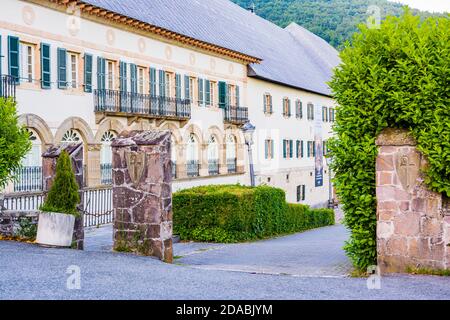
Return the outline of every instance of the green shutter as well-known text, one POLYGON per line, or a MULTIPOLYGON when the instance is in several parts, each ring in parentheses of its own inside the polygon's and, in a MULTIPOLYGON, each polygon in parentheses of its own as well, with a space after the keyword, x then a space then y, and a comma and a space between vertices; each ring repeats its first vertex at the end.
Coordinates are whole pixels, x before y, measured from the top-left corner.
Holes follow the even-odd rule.
POLYGON ((127 87, 127 63, 120 61, 119 66, 119 83, 120 89, 118 89, 122 92, 127 92, 128 88, 127 87))
POLYGON ((150 73, 149 77, 150 81, 150 87, 149 85, 150 90, 150 94, 153 96, 156 96, 157 88, 156 73, 156 69, 154 68, 150 68, 149 74, 150 73))
POLYGON ((8 36, 8 69, 9 75, 15 78, 16 83, 20 83, 19 56, 19 50, 20 52, 19 45, 20 45, 18 37, 10 36, 8 36))
POLYGON ((268 159, 268 152, 269 144, 269 140, 265 140, 265 159, 268 159))
POLYGON ((311 155, 311 141, 308 141, 307 144, 307 157, 309 158, 311 155))
POLYGON ((301 153, 301 158, 305 157, 304 156, 304 142, 303 139, 300 143, 301 153))
POLYGON ((225 109, 227 105, 227 86, 226 82, 221 81, 218 83, 219 91, 219 107, 223 109, 225 109))
POLYGON ((271 157, 274 158, 275 157, 274 148, 274 140, 271 140, 271 157))
POLYGON ((205 102, 206 106, 210 106, 211 104, 211 87, 210 80, 205 79, 205 102))
POLYGON ((181 76, 180 74, 176 74, 175 77, 175 91, 176 97, 177 99, 181 99, 182 86, 181 81, 181 76))
POLYGON ((58 88, 62 89, 66 89, 67 87, 67 54, 66 49, 62 48, 58 48, 57 53, 57 61, 58 71, 57 75, 58 81, 58 88))
POLYGON ((296 142, 296 157, 299 158, 300 156, 300 142, 298 139, 296 142))
POLYGON ((240 105, 240 87, 238 86, 236 86, 236 107, 239 107, 240 105))
POLYGON ((269 111, 268 108, 266 99, 267 95, 265 94, 263 94, 263 112, 266 113, 269 111))
POLYGON ((190 87, 190 77, 186 75, 184 76, 185 90, 185 99, 187 100, 191 100, 190 87))
POLYGON ((301 198, 301 186, 299 186, 301 185, 297 186, 297 193, 296 191, 297 197, 297 202, 299 202, 301 198))
POLYGON ((290 117, 292 113, 291 112, 291 99, 288 99, 288 117, 290 117))
POLYGON ((88 54, 84 54, 84 84, 85 82, 84 90, 85 92, 90 93, 92 92, 92 75, 93 59, 92 55, 88 54))
POLYGON ((313 149, 313 157, 317 156, 316 155, 316 145, 315 140, 313 143, 312 141, 313 149))
POLYGON ((100 57, 97 57, 97 88, 100 90, 104 90, 106 87, 106 74, 105 76, 106 63, 105 59, 100 57))
POLYGON ((41 44, 40 48, 41 52, 41 88, 44 89, 50 89, 51 87, 51 72, 50 51, 50 45, 42 43, 41 44))
POLYGON ((165 95, 165 85, 166 87, 165 80, 165 71, 163 70, 159 70, 159 95, 162 97, 166 96, 165 95))
POLYGON ((287 154, 287 140, 283 140, 283 158, 285 158, 286 160, 287 154))
POLYGON ((293 140, 289 140, 289 158, 293 158, 293 140))
POLYGON ((199 78, 198 81, 198 100, 199 106, 203 105, 204 101, 204 83, 203 79, 199 78))
MULTIPOLYGON (((131 93, 137 93, 138 84, 137 83, 137 66, 134 64, 130 64, 130 83, 131 87, 130 89, 131 93)), ((125 80, 126 82, 126 77, 125 80)))
POLYGON ((304 185, 302 185, 302 200, 305 200, 305 192, 306 186, 304 185))

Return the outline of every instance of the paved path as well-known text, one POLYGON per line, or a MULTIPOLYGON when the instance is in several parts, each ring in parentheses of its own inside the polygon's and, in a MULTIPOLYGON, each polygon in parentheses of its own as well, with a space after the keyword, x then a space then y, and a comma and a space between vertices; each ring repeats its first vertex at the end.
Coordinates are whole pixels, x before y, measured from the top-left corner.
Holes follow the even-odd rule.
POLYGON ((365 279, 342 277, 341 253, 331 251, 342 246, 335 244, 345 238, 345 231, 340 227, 330 227, 277 239, 248 244, 232 245, 176 244, 175 253, 184 257, 176 260, 183 264, 168 265, 154 259, 109 251, 111 235, 107 228, 102 228, 92 234, 88 232, 87 251, 61 249, 49 249, 30 244, 5 241, 0 241, 0 299, 450 299, 450 277, 395 275, 381 278, 381 290, 368 290, 365 279), (79 266, 81 273, 81 290, 67 290, 67 268, 72 265, 79 266), (250 269, 258 266, 260 261, 265 268, 275 268, 280 275, 251 273, 250 269), (240 272, 224 271, 223 269, 235 270, 237 265, 249 268, 240 272), (321 273, 314 275, 311 266, 317 263, 321 273), (321 241, 316 251, 309 248, 317 241, 321 241), (273 257, 268 256, 271 252, 275 252, 273 257), (328 252, 327 258, 321 255, 328 252), (276 247, 276 251, 269 250, 276 247))

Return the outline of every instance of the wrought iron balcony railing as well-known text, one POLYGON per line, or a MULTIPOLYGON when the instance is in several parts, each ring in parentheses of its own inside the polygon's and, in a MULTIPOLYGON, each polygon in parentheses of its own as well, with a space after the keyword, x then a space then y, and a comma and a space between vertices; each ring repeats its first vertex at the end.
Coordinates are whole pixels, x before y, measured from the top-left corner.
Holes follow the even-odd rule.
POLYGON ((225 122, 231 123, 234 124, 243 124, 248 121, 248 108, 246 107, 228 106, 224 109, 225 115, 225 122))
POLYGON ((228 158, 227 161, 227 165, 228 173, 236 173, 237 171, 237 159, 235 158, 228 158))
POLYGON ((208 161, 208 169, 209 175, 218 175, 219 173, 219 161, 217 159, 213 159, 208 161))
POLYGON ((7 75, 1 75, 0 80, 0 97, 7 98, 13 98, 15 101, 16 95, 16 81, 14 77, 7 75))
POLYGON ((199 162, 195 160, 189 160, 191 161, 187 161, 186 166, 187 176, 190 177, 197 177, 199 176, 200 166, 199 162))
POLYGON ((118 113, 133 115, 138 115, 156 118, 169 118, 183 120, 188 120, 191 116, 191 103, 189 99, 182 99, 176 98, 126 92, 115 90, 100 89, 102 90, 94 90, 95 112, 118 113))

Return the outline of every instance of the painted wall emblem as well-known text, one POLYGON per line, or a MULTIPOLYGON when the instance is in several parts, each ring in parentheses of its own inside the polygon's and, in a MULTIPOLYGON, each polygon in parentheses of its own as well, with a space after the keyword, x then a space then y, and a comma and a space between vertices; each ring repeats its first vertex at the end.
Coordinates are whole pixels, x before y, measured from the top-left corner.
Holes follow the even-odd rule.
POLYGON ((145 166, 146 164, 146 153, 127 152, 125 155, 128 171, 131 180, 133 184, 137 184, 141 179, 143 175, 145 166))

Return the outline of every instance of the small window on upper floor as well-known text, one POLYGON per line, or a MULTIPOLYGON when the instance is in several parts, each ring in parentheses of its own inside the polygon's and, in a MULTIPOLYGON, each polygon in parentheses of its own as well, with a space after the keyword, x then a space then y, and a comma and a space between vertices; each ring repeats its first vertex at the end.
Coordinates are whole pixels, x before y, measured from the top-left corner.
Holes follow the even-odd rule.
POLYGON ((110 90, 114 90, 115 88, 115 62, 107 59, 106 64, 105 76, 106 82, 106 89, 110 90))
POLYGON ((289 98, 284 98, 283 101, 283 116, 288 117, 292 116, 291 115, 291 102, 289 98))
POLYGON ((138 67, 138 73, 137 77, 138 85, 138 93, 140 94, 144 94, 145 90, 145 79, 146 69, 143 67, 138 67))
POLYGON ((20 65, 21 75, 20 75, 22 82, 34 83, 35 75, 35 49, 36 51, 35 45, 27 43, 20 43, 20 65))
POLYGON ((307 108, 307 119, 310 120, 314 120, 314 105, 312 103, 308 103, 307 108))
POLYGON ((263 97, 264 108, 263 110, 265 114, 269 115, 273 113, 272 97, 269 93, 265 93, 263 97))
POLYGON ((76 53, 69 52, 68 55, 68 66, 67 77, 68 81, 67 82, 67 87, 70 88, 74 89, 78 88, 79 72, 79 55, 76 53))

